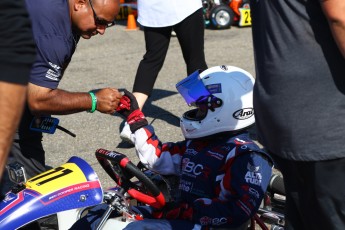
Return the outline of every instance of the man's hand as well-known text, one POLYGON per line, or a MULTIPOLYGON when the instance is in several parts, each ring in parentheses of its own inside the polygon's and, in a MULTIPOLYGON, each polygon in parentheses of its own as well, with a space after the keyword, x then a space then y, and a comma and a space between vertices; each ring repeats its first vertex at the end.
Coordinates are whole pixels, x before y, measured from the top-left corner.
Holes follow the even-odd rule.
POLYGON ((124 92, 124 96, 121 98, 120 103, 117 109, 115 110, 119 113, 125 118, 127 119, 130 114, 139 109, 139 108, 138 104, 134 95, 125 89, 121 90, 124 92))
POLYGON ((125 89, 123 90, 124 94, 121 99, 119 105, 116 110, 119 113, 126 118, 127 122, 129 125, 132 132, 134 132, 140 128, 144 126, 148 125, 148 123, 144 115, 139 108, 138 104, 134 95, 125 89))
POLYGON ((338 47, 344 58, 345 58, 345 16, 344 12, 345 8, 345 1, 343 0, 320 0, 320 3, 323 11, 327 19, 333 36, 336 43, 337 43, 338 47))
POLYGON ((120 92, 117 89, 113 88, 105 88, 97 91, 95 94, 97 98, 97 108, 96 106, 97 111, 102 112, 100 113, 112 114, 115 112, 119 104, 120 100, 122 96, 120 92))

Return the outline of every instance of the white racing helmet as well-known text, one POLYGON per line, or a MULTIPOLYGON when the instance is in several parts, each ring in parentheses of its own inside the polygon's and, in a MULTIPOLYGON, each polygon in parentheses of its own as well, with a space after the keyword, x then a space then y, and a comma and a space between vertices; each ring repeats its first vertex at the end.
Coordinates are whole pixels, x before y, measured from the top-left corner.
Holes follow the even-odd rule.
POLYGON ((197 108, 184 113, 180 120, 180 126, 185 137, 189 139, 198 138, 207 136, 222 132, 240 130, 248 127, 255 123, 253 104, 253 91, 254 79, 252 75, 246 71, 240 68, 232 66, 227 66, 223 65, 210 68, 200 73, 197 71, 176 84, 176 88, 186 101, 188 105, 196 106, 197 108))

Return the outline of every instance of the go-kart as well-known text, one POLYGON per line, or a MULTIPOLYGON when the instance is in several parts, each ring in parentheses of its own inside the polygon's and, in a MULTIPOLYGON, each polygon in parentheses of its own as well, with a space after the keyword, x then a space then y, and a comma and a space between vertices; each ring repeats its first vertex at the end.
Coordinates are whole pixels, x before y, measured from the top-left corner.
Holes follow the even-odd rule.
MULTIPOLYGON (((32 222, 44 225, 44 219, 57 215, 57 223, 48 229, 67 230, 92 207, 105 202, 108 207, 96 228, 105 230, 116 229, 122 229, 129 223, 133 221, 142 220, 142 216, 131 209, 132 204, 149 205, 158 209, 162 208, 173 196, 174 187, 178 188, 173 179, 165 178, 146 169, 135 165, 124 155, 118 152, 98 149, 95 154, 98 161, 110 177, 118 184, 111 189, 104 192, 97 175, 88 163, 79 157, 72 157, 64 164, 34 177, 25 182, 15 179, 24 172, 14 170, 10 173, 12 178, 20 183, 12 189, 0 203, 0 230, 11 230, 29 226, 32 222), (111 213, 116 211, 119 215, 109 218, 111 213)), ((252 219, 249 228, 254 230, 257 225, 262 229, 269 229, 264 222, 274 224, 282 228, 285 216, 272 208, 276 202, 273 198, 273 192, 268 192, 262 207, 252 219)), ((277 176, 271 178, 270 191, 282 191, 282 178, 277 176)))
MULTIPOLYGON (((142 204, 146 204, 158 208, 162 208, 165 204, 165 198, 160 190, 153 181, 136 166, 123 154, 117 152, 101 149, 96 150, 96 158, 104 169, 117 184, 117 186, 104 193, 97 175, 88 163, 79 157, 72 157, 64 164, 59 167, 49 170, 30 179, 26 182, 20 183, 7 193, 5 197, 0 203, 0 229, 5 230, 11 230, 20 228, 32 222, 57 213, 57 226, 54 228, 61 230, 68 229, 91 207, 104 202, 110 205, 96 229, 115 229, 121 229, 129 223, 129 222, 142 219, 140 215, 131 211, 130 199, 134 199, 142 204), (115 218, 107 218, 113 210, 123 215, 115 218), (134 176, 137 180, 134 182, 130 181, 134 176)), ((11 176, 22 175, 22 172, 12 171, 11 176)))
POLYGON ((240 27, 251 26, 250 6, 249 1, 251 0, 202 0, 203 5, 205 24, 206 26, 215 29, 228 29, 233 25, 237 25, 240 27))

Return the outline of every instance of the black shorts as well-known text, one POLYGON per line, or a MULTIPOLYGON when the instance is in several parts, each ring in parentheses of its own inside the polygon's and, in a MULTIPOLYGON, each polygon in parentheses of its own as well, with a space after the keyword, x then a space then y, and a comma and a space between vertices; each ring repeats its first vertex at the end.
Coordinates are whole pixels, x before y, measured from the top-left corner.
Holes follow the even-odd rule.
POLYGON ((345 230, 345 158, 325 161, 307 162, 286 160, 281 158, 276 155, 272 154, 276 164, 283 174, 286 193, 286 230, 306 230, 310 229, 315 230, 322 229, 333 230, 337 229, 341 230, 345 230))

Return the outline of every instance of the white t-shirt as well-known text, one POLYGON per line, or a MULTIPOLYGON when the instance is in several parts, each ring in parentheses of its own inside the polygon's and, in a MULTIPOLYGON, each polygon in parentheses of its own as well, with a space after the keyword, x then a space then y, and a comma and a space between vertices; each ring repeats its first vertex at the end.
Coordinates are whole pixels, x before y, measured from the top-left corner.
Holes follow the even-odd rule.
POLYGON ((202 7, 202 0, 137 0, 138 8, 138 21, 141 25, 149 27, 165 27, 174 25, 180 22, 196 11, 202 7))

